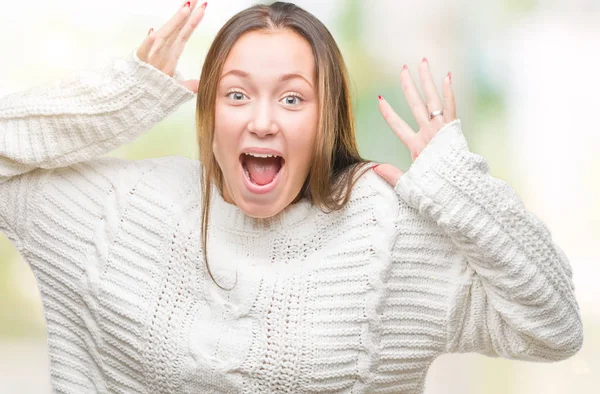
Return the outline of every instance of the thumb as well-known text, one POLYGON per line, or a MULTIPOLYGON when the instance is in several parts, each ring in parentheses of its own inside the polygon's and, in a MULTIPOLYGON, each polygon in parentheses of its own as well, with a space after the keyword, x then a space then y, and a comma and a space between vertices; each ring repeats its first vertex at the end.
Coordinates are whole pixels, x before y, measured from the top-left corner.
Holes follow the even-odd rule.
POLYGON ((188 89, 189 90, 194 92, 194 94, 197 94, 198 90, 199 80, 187 80, 183 81, 179 81, 179 84, 188 89))
POLYGON ((380 164, 382 165, 377 165, 372 168, 377 174, 383 178, 394 188, 400 178, 404 173, 400 170, 393 166, 389 164, 380 164))

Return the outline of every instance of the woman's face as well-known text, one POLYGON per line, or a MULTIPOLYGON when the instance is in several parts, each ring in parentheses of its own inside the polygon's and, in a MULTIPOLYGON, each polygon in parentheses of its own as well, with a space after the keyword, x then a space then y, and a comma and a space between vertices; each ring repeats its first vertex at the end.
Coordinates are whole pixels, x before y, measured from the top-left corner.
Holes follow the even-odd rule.
POLYGON ((318 120, 318 104, 315 62, 311 46, 305 39, 291 30, 284 29, 273 32, 257 31, 246 33, 239 38, 232 48, 225 62, 217 88, 215 107, 215 126, 213 144, 213 152, 224 176, 223 196, 226 201, 237 206, 249 216, 262 218, 273 216, 293 202, 298 195, 307 177, 313 156, 318 120), (247 153, 260 156, 271 154, 278 157, 255 157, 247 153))

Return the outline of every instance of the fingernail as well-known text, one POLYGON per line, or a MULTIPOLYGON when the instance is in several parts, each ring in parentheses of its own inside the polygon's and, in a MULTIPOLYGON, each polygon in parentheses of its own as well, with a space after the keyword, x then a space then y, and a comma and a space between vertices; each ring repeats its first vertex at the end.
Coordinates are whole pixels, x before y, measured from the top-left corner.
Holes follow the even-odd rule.
POLYGON ((204 2, 201 6, 202 8, 206 8, 207 4, 207 2, 204 2))
POLYGON ((424 62, 428 62, 428 59, 425 57, 423 57, 422 61, 424 62))
POLYGON ((378 99, 381 100, 384 98, 380 95, 378 95, 378 99))
POLYGON ((451 72, 448 72, 448 74, 450 85, 452 83, 452 79, 451 72))
POLYGON ((151 35, 149 34, 153 32, 153 28, 150 28, 148 32, 148 35, 151 35))
POLYGON ((380 165, 381 164, 378 164, 374 166, 370 169, 374 170, 376 170, 374 169, 380 165))
POLYGON ((185 7, 190 7, 191 5, 191 4, 189 1, 185 3, 184 6, 185 7))
POLYGON ((405 63, 402 68, 404 69, 402 70, 407 70, 407 66, 405 63))

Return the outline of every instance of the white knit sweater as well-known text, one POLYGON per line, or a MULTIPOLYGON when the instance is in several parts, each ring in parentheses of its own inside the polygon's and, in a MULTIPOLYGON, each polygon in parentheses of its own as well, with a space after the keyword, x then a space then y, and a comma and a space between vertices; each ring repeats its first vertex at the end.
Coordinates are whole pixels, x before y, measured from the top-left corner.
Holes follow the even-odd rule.
POLYGON ((229 288, 238 270, 238 282, 231 292, 219 289, 207 275, 200 247, 200 210, 199 161, 175 156, 134 161, 101 156, 148 131, 194 95, 174 79, 136 58, 134 49, 126 58, 117 59, 100 72, 81 72, 59 81, 0 98, 0 230, 12 241, 32 269, 41 293, 47 327, 52 387, 58 393, 423 393, 427 370, 438 355, 450 352, 478 352, 487 356, 548 362, 567 359, 581 348, 584 335, 569 260, 552 239, 548 228, 528 210, 507 182, 491 176, 485 158, 469 151, 458 119, 443 127, 393 188, 371 170, 358 181, 346 208, 326 215, 305 199, 270 219, 253 219, 223 199, 214 186, 208 245, 209 263, 218 283, 229 288))

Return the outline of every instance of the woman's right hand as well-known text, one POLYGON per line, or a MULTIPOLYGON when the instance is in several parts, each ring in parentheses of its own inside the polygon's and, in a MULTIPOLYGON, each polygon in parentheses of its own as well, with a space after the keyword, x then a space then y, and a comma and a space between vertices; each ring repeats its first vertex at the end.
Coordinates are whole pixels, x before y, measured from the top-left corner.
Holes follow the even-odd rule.
MULTIPOLYGON (((153 66, 173 78, 177 63, 190 36, 202 19, 204 15, 207 3, 205 2, 194 10, 198 0, 190 0, 181 7, 170 20, 165 23, 158 31, 150 31, 147 37, 139 47, 136 54, 140 60, 153 66)), ((187 80, 185 81, 178 81, 181 85, 197 94, 198 88, 199 80, 187 80)))

